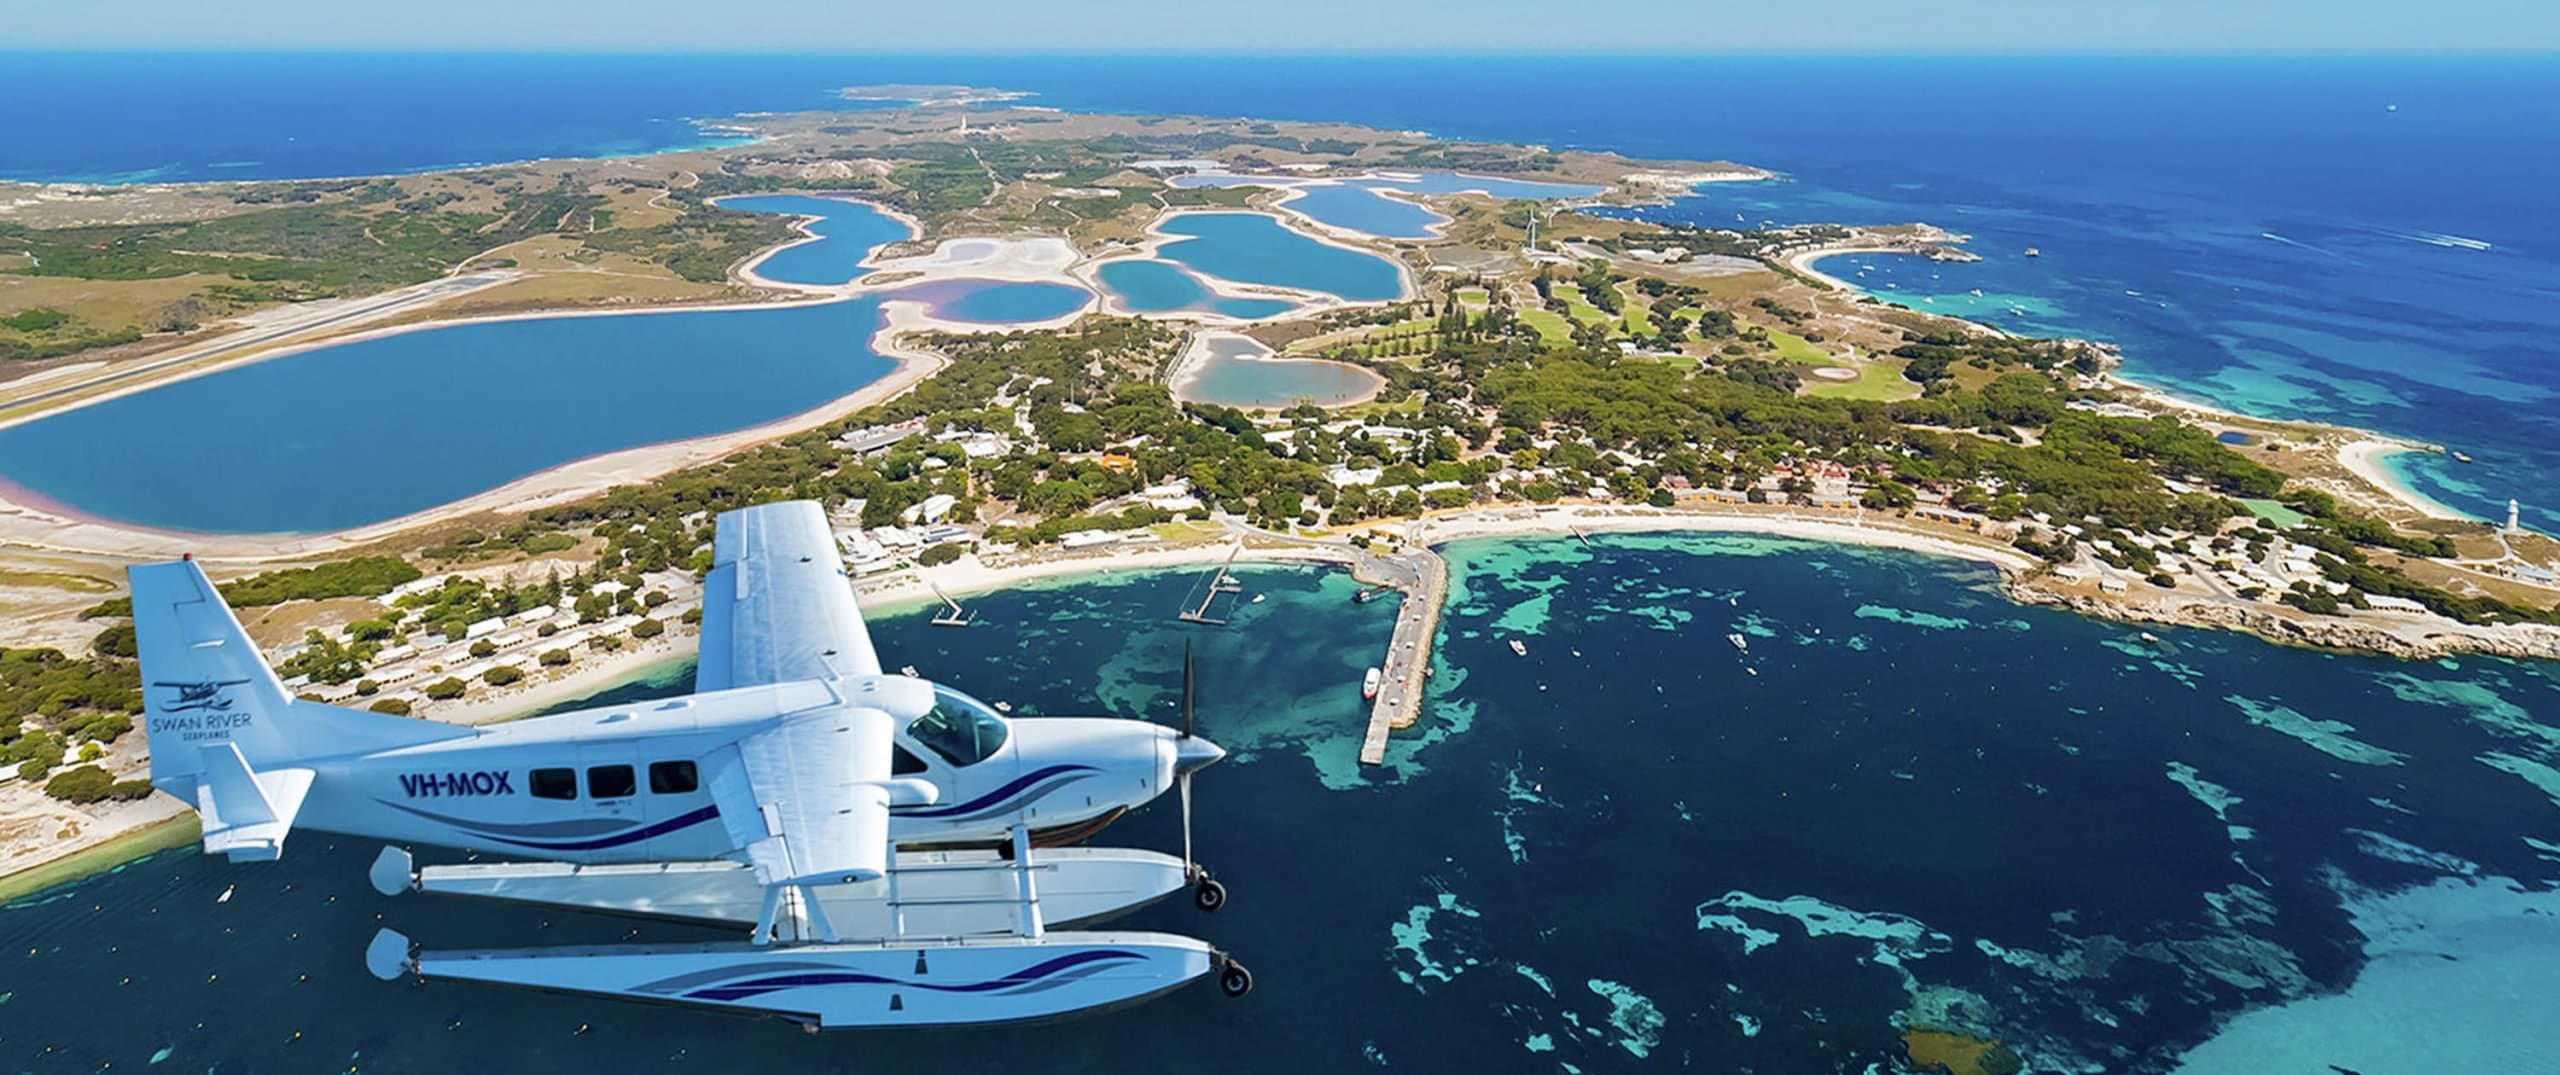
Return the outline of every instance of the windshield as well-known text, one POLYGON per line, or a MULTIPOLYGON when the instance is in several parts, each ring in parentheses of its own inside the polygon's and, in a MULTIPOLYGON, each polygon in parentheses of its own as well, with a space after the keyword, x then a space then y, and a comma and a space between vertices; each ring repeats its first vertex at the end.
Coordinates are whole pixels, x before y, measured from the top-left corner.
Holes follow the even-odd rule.
POLYGON ((907 727, 908 735, 918 743, 956 766, 969 766, 985 759, 1003 746, 1009 733, 1007 723, 987 705, 969 696, 939 684, 934 684, 935 706, 907 727))

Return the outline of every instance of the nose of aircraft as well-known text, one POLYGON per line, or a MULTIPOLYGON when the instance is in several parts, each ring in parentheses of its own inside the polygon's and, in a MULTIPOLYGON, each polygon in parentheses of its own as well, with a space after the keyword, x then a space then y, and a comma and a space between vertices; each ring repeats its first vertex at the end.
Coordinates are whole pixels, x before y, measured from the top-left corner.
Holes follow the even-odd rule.
POLYGON ((1184 737, 1175 740, 1175 771, 1178 775, 1191 773, 1211 765, 1226 756, 1226 751, 1213 742, 1198 736, 1184 737))

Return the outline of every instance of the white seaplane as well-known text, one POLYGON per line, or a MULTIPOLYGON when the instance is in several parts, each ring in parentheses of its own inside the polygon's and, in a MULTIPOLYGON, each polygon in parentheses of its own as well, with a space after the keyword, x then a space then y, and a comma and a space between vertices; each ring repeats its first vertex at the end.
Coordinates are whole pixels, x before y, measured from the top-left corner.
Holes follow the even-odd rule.
POLYGON ((154 785, 194 805, 203 819, 203 849, 240 861, 276 860, 294 827, 538 859, 417 867, 403 849, 387 846, 371 872, 376 887, 748 927, 743 941, 703 944, 424 952, 386 928, 366 952, 376 975, 483 982, 781 1016, 813 1029, 994 1023, 1038 1019, 1137 1002, 1213 973, 1230 996, 1250 991, 1251 974, 1202 940, 1160 933, 1050 931, 1113 917, 1190 887, 1201 910, 1217 910, 1226 891, 1190 858, 1189 778, 1224 752, 1191 732, 1191 667, 1185 655, 1182 727, 1113 718, 1005 718, 963 692, 913 676, 883 673, 819 504, 765 504, 720 515, 703 607, 697 694, 469 728, 290 698, 197 564, 184 560, 130 569, 154 785), (1183 857, 1143 850, 1067 847, 1170 789, 1181 794, 1183 857))

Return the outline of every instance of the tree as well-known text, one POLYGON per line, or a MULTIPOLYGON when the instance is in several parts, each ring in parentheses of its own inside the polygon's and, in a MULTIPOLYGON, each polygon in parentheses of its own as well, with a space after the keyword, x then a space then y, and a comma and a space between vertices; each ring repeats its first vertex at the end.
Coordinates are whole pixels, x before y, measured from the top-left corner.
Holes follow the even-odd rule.
POLYGON ((44 786, 45 793, 54 798, 76 804, 94 803, 107 798, 114 783, 109 773, 94 765, 82 765, 54 775, 44 786))
POLYGON ((1670 488, 1662 487, 1655 487, 1647 497, 1647 502, 1650 506, 1658 508, 1668 508, 1675 505, 1675 496, 1670 488))
POLYGON ((927 547, 915 559, 920 566, 937 566, 953 562, 960 558, 964 550, 958 542, 947 542, 927 547))
POLYGON ((467 685, 461 678, 449 677, 425 687, 422 692, 427 698, 437 700, 447 700, 460 697, 467 689, 467 685))
POLYGON ((374 701, 368 708, 370 711, 399 716, 408 716, 412 711, 411 705, 406 699, 391 698, 374 701))
POLYGON ((481 678, 492 687, 503 687, 523 679, 523 673, 512 665, 501 665, 488 669, 481 678))
POLYGON ((96 636, 92 644, 93 651, 102 656, 132 658, 136 655, 134 626, 129 622, 108 628, 96 636))
POLYGON ((568 665, 572 660, 572 656, 568 651, 561 649, 553 649, 541 653, 538 659, 541 665, 548 667, 558 667, 568 665))
POLYGON ((644 640, 657 637, 663 634, 665 630, 663 623, 655 619, 645 618, 632 625, 631 633, 634 638, 644 640))
POLYGON ((486 658, 496 653, 498 648, 492 640, 484 638, 474 641, 469 648, 470 655, 475 658, 486 658))

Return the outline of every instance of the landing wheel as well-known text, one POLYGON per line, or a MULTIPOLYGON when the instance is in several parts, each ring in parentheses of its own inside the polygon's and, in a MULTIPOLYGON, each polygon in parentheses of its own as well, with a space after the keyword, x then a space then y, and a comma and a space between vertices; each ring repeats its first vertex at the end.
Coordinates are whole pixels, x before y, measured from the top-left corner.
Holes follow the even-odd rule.
POLYGON ((1194 904, 1201 911, 1214 913, 1224 906, 1227 900, 1227 892, 1223 884, 1213 879, 1204 878, 1194 887, 1194 904))
POLYGON ((1223 994, 1232 998, 1241 998, 1251 991, 1254 983, 1252 973, 1240 964, 1231 959, 1225 962, 1219 977, 1219 986, 1223 994))

